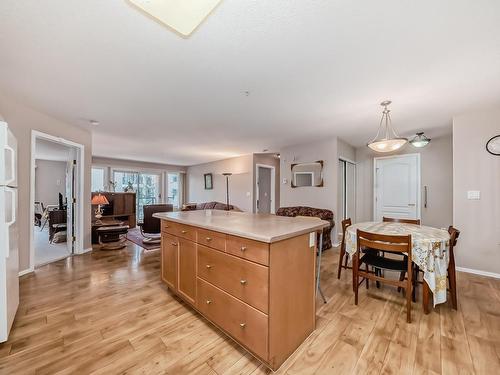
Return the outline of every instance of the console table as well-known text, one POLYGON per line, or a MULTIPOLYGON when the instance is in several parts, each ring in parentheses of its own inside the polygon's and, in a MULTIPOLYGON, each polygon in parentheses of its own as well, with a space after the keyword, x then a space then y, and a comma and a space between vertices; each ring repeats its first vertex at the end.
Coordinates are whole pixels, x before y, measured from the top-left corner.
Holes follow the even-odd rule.
POLYGON ((315 301, 316 233, 331 224, 315 218, 280 217, 273 215, 261 215, 230 211, 202 210, 153 214, 162 221, 161 278, 168 288, 236 341, 271 369, 276 370, 315 329, 315 301))

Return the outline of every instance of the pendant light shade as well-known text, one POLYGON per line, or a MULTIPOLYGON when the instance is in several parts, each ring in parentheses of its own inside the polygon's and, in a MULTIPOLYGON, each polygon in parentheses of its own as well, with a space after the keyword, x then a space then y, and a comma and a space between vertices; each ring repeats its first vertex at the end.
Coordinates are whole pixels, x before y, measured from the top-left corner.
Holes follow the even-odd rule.
POLYGON ((417 148, 422 148, 429 144, 429 142, 432 140, 425 136, 423 132, 418 132, 415 137, 410 140, 409 143, 413 146, 417 148))
POLYGON ((407 139, 399 136, 394 129, 391 122, 390 111, 387 107, 391 104, 391 101, 387 100, 380 103, 384 108, 382 116, 377 134, 373 140, 367 144, 368 147, 377 152, 383 153, 396 151, 405 145, 408 141, 407 139))

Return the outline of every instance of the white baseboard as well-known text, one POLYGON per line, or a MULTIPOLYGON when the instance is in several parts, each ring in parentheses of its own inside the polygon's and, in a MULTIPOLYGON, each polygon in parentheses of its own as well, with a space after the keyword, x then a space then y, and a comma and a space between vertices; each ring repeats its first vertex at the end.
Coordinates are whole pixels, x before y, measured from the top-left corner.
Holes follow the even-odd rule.
POLYGON ((19 278, 20 277, 27 274, 34 272, 34 269, 29 268, 24 270, 23 270, 18 273, 19 278))
POLYGON ((90 248, 85 249, 80 253, 78 254, 84 254, 92 251, 93 250, 91 246, 90 248))
POLYGON ((500 279, 500 274, 486 271, 477 270, 468 268, 460 267, 456 267, 456 270, 462 272, 473 274, 500 279))

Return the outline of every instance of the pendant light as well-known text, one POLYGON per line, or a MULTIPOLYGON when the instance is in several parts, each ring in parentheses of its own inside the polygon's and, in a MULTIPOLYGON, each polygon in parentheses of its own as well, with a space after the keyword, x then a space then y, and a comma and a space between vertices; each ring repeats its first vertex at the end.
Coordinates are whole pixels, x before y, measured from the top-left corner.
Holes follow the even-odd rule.
POLYGON ((425 132, 418 132, 414 138, 409 141, 409 143, 413 146, 417 148, 422 148, 429 144, 429 143, 431 140, 431 139, 425 136, 424 133, 425 132))
POLYGON ((384 107, 382 114, 382 116, 377 134, 373 140, 367 144, 368 147, 377 152, 385 153, 386 152, 392 152, 398 150, 408 142, 407 138, 400 137, 396 132, 392 126, 390 114, 390 111, 387 107, 392 103, 390 100, 386 100, 379 104, 384 107), (381 131, 384 126, 384 128, 381 135, 381 131))

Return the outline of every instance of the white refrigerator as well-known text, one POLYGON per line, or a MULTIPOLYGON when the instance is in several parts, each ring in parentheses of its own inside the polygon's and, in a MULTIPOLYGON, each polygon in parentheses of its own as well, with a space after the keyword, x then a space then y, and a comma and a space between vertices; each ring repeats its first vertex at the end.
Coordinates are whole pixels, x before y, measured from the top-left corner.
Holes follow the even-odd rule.
POLYGON ((17 172, 17 141, 9 129, 5 122, 0 121, 0 145, 1 149, 0 156, 0 342, 6 342, 19 304, 18 250, 18 236, 17 213, 18 205, 17 172))

